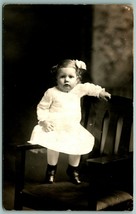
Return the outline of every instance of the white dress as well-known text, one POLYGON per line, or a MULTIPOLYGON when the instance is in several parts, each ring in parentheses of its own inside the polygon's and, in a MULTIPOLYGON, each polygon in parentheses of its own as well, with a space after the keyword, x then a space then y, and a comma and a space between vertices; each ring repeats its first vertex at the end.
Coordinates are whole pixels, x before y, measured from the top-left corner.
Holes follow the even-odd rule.
POLYGON ((68 93, 60 91, 57 87, 50 88, 45 92, 43 97, 39 103, 37 107, 38 125, 35 126, 32 132, 30 140, 28 142, 32 144, 38 144, 49 149, 68 154, 79 155, 85 154, 89 153, 92 149, 94 145, 94 139, 93 135, 89 132, 80 124, 81 118, 81 113, 80 98, 86 95, 99 97, 99 94, 103 89, 99 86, 89 83, 83 84, 78 84, 68 93), (39 122, 44 120, 48 121, 52 123, 54 127, 54 131, 45 132, 43 128, 39 122))

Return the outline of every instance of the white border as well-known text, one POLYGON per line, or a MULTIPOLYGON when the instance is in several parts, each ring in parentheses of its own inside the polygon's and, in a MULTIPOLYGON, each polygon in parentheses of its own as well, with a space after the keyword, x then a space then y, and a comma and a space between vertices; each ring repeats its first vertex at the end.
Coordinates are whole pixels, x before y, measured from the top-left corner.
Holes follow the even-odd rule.
MULTIPOLYGON (((133 6, 134 16, 134 58, 133 56, 134 61, 133 66, 134 64, 134 71, 133 69, 134 79, 133 87, 134 91, 134 129, 135 131, 136 129, 136 125, 135 116, 136 112, 135 107, 136 103, 135 86, 136 78, 135 71, 136 73, 135 55, 136 45, 135 38, 136 30, 135 26, 136 14, 136 1, 132 0, 81 0, 83 1, 75 0, 68 0, 70 1, 64 0, 60 0, 62 1, 56 0, 57 1, 51 0, 25 0, 8 0, 6 1, 0 0, 0 26, 0 45, 1 49, 0 54, 1 54, 0 61, 0 76, 1 74, 0 83, 0 93, 1 102, 0 109, 0 114, 1 122, 2 122, 2 11, 3 5, 8 4, 130 4, 133 6)), ((30 212, 37 213, 41 212, 45 212, 47 213, 49 212, 47 211, 8 211, 3 209, 2 204, 2 176, 0 176, 0 214, 6 213, 8 212, 17 214, 21 212, 23 214, 30 214, 30 212)), ((0 175, 2 175, 2 123, 1 123, 0 136, 0 154, 1 158, 0 165, 1 172, 0 175)), ((135 166, 134 169, 134 201, 136 200, 135 198, 136 194, 135 179, 136 178, 135 173, 135 166)), ((133 211, 125 211, 125 214, 127 213, 131 214, 136 213, 136 203, 134 203, 134 207, 133 211)), ((78 212, 84 213, 88 212, 91 213, 99 213, 96 211, 85 211, 87 212, 82 211, 76 211, 73 213, 80 213, 78 212)), ((136 163, 136 159, 135 155, 136 151, 134 146, 134 163, 136 163)), ((101 211, 99 211, 106 214, 110 213, 109 214, 113 213, 110 210, 110 212, 106 211, 107 212, 101 211)), ((134 143, 136 142, 136 135, 134 130, 134 143)), ((61 212, 59 211, 49 211, 50 212, 55 213, 59 213, 61 212)), ((121 212, 117 211, 113 212, 116 214, 118 214, 118 213, 122 214, 122 210, 121 212)), ((64 212, 62 211, 61 211, 62 214, 64 212)), ((70 211, 70 212, 72 212, 74 211, 70 211)), ((69 211, 65 211, 68 212, 69 212, 69 211)))

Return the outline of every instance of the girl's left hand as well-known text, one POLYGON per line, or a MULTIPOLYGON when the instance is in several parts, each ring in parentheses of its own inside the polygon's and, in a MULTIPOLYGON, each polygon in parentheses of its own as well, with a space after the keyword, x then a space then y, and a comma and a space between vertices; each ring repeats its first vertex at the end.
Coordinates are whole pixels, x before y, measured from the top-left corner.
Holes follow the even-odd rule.
POLYGON ((101 98, 105 100, 105 101, 109 101, 107 100, 111 99, 111 94, 105 91, 105 89, 101 91, 99 95, 99 98, 101 98))

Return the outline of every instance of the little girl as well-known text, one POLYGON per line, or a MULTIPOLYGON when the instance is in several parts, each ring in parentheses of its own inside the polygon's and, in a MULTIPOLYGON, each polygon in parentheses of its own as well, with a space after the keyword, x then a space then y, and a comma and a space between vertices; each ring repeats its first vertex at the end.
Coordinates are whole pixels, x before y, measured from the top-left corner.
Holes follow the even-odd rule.
POLYGON ((57 65, 52 68, 52 72, 56 75, 56 81, 57 83, 55 87, 50 88, 45 92, 43 97, 39 103, 37 107, 37 111, 38 123, 34 128, 29 143, 42 145, 42 146, 47 148, 47 162, 46 183, 53 183, 55 179, 56 170, 59 156, 59 152, 69 154, 69 162, 67 170, 67 173, 71 180, 73 182, 77 184, 81 183, 79 176, 78 170, 78 166, 80 162, 80 157, 81 155, 89 153, 92 149, 94 145, 94 138, 91 133, 86 130, 80 123, 81 117, 81 112, 80 101, 81 97, 86 95, 91 96, 95 96, 99 98, 106 100, 112 96, 102 88, 100 86, 88 83, 81 84, 81 78, 84 70, 86 70, 86 66, 83 61, 73 60, 68 59, 63 61, 62 61, 57 65))

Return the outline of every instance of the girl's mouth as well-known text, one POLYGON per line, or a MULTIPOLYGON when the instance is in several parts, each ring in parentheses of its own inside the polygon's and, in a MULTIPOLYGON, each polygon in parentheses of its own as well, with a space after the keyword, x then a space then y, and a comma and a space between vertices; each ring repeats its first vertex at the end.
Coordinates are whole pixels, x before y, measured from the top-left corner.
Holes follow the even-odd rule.
POLYGON ((64 87, 70 87, 70 85, 68 84, 64 84, 64 87))

